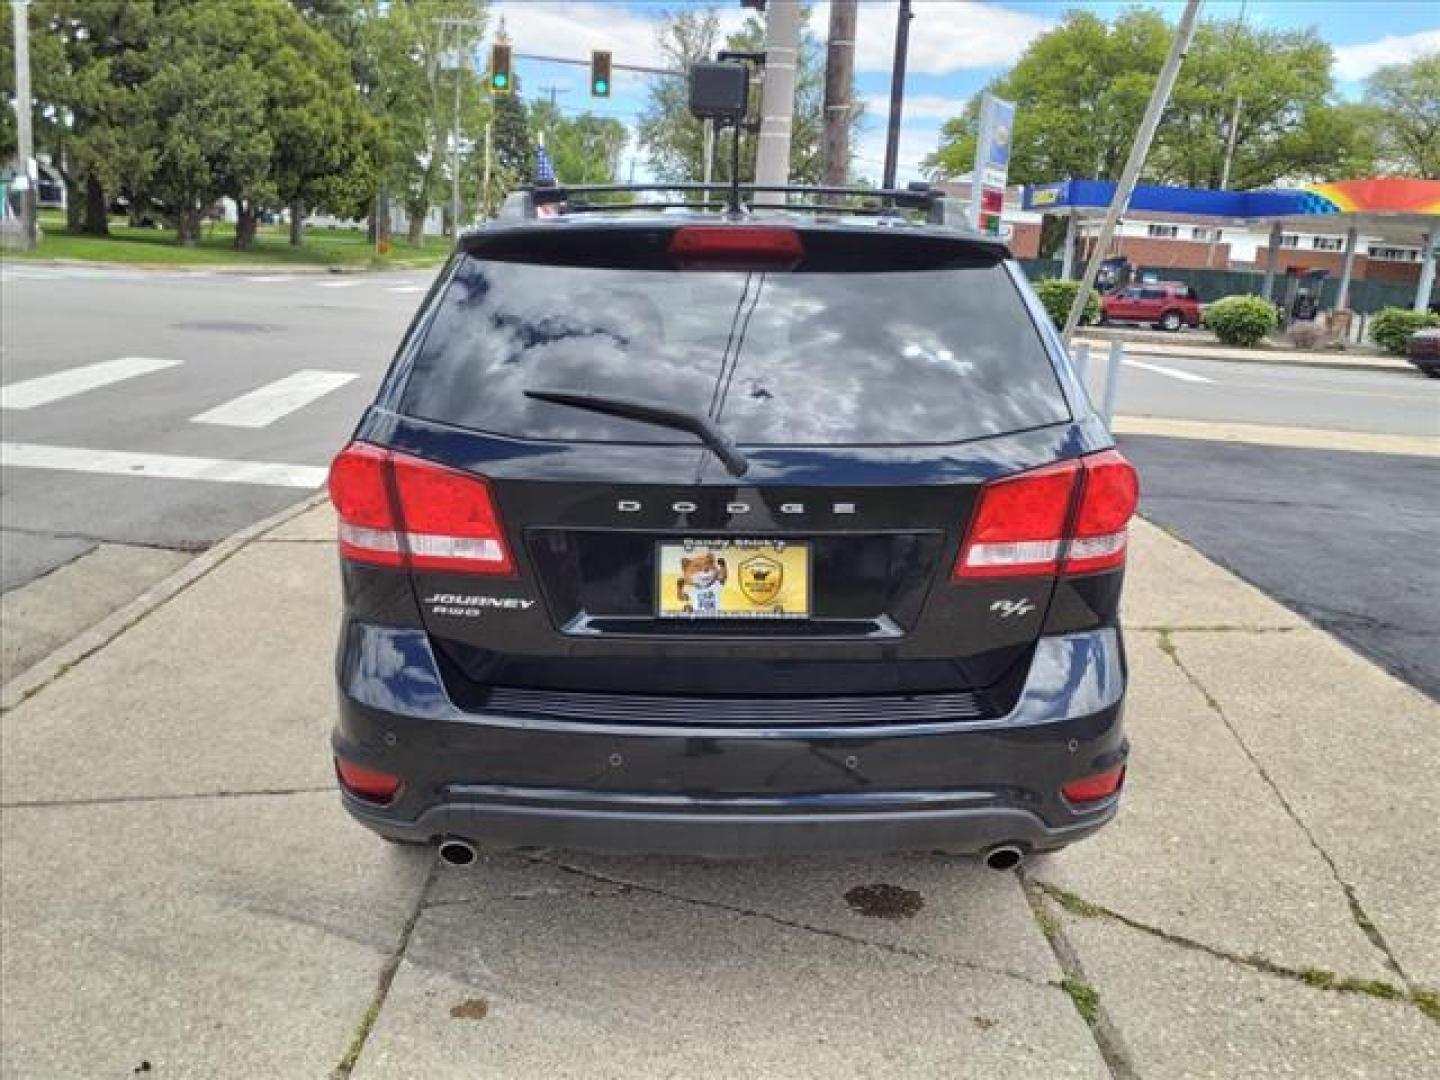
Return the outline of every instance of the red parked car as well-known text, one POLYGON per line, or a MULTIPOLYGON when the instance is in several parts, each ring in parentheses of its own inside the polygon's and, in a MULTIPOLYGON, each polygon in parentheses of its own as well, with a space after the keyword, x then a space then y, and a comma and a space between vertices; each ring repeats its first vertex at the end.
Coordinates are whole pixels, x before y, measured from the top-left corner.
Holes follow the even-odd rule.
POLYGON ((1201 307, 1199 298, 1194 289, 1182 283, 1172 282, 1128 285, 1104 296, 1101 301, 1102 322, 1130 322, 1147 323, 1168 331, 1179 331, 1183 326, 1198 327, 1201 321, 1201 307))

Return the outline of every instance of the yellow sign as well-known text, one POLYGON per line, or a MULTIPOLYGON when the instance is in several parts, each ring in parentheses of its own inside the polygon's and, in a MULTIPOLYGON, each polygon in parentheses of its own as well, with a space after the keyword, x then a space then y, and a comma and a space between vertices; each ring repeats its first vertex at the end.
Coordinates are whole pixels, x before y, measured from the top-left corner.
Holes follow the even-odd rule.
POLYGON ((1032 207, 1055 205, 1058 201, 1060 190, 1054 187, 1048 188, 1037 188, 1032 191, 1030 203, 1032 207))
POLYGON ((809 546, 801 543, 725 538, 695 538, 658 546, 658 615, 670 618, 808 618, 810 599, 809 546))

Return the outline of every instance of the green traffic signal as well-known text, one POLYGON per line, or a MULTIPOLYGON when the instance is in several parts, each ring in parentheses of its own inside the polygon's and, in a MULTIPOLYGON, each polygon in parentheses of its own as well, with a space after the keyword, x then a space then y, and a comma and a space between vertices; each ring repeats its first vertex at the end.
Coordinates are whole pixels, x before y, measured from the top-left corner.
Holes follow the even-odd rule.
POLYGON ((597 50, 592 52, 591 61, 591 91, 593 97, 609 97, 611 84, 612 55, 610 51, 597 50))
POLYGON ((493 85, 499 89, 504 89, 508 84, 508 78, 506 74, 502 73, 498 73, 493 76, 493 85))
POLYGON ((593 93, 598 96, 604 96, 608 94, 608 83, 602 79, 597 79, 594 84, 593 93))

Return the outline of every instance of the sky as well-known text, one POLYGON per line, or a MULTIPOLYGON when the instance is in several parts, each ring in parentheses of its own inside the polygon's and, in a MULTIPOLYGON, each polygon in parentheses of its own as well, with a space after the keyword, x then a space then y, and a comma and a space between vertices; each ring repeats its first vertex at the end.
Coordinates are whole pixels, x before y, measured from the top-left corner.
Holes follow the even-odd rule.
MULTIPOLYGON (((1057 23, 1069 9, 1089 10, 1108 18, 1134 5, 1106 0, 914 0, 899 156, 898 181, 920 179, 919 162, 936 147, 942 122, 960 111, 967 98, 1018 59, 1029 42, 1057 23)), ((1359 96, 1364 78, 1381 66, 1440 50, 1440 2, 1413 0, 1243 0, 1243 17, 1248 24, 1271 29, 1314 28, 1335 48, 1338 91, 1346 97, 1359 96)), ((587 60, 592 49, 610 49, 616 63, 661 66, 654 32, 662 11, 687 6, 712 6, 721 16, 722 35, 740 27, 748 13, 737 0, 692 5, 683 0, 494 0, 491 27, 503 16, 516 52, 587 60)), ((877 180, 882 172, 896 8, 895 0, 861 0, 856 42, 856 85, 866 105, 864 127, 853 149, 857 173, 877 180)), ((567 113, 590 112, 619 118, 633 129, 626 160, 635 157, 635 178, 647 178, 643 154, 634 141, 633 128, 646 100, 646 85, 654 76, 616 70, 610 99, 590 98, 587 68, 520 58, 514 64, 525 96, 553 93, 557 105, 567 113)), ((1233 20, 1241 14, 1242 0, 1206 0, 1203 18, 1233 20)), ((823 40, 828 27, 829 4, 817 2, 811 24, 823 40)), ((1181 0, 1161 0, 1148 4, 1178 18, 1181 0)))

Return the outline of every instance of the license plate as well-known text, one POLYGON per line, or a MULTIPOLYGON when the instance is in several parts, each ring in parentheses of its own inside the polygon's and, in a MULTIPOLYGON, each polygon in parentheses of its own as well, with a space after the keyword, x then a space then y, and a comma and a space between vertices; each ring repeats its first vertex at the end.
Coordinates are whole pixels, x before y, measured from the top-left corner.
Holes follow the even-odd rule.
POLYGON ((809 617, 811 576, 809 544, 768 540, 688 538, 679 542, 658 544, 658 615, 663 618, 718 619, 803 619, 809 617))

